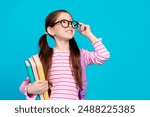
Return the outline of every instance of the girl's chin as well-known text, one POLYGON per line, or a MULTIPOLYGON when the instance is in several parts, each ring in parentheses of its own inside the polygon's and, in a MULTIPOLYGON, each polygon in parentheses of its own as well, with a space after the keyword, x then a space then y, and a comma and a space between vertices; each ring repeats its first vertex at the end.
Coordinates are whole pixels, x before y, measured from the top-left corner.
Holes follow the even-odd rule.
POLYGON ((67 36, 66 39, 70 39, 69 40, 73 38, 75 36, 67 36))
POLYGON ((66 35, 59 38, 61 38, 66 39, 64 40, 69 40, 73 38, 75 36, 73 35, 66 35))

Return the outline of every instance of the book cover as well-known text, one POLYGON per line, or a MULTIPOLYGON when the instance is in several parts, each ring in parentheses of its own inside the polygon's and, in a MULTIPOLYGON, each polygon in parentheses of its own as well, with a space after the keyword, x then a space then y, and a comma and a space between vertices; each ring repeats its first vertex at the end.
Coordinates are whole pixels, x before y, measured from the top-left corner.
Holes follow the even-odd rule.
MULTIPOLYGON (((30 83, 31 83, 35 82, 35 78, 34 75, 31 64, 30 63, 27 59, 25 62, 26 70, 27 68, 27 73, 29 77, 30 83)), ((40 97, 38 96, 37 95, 36 100, 40 100, 40 97)))
MULTIPOLYGON (((39 79, 45 81, 46 79, 44 73, 44 71, 43 66, 39 57, 37 53, 36 55, 33 56, 34 61, 35 61, 38 73, 39 79)), ((44 96, 44 100, 49 100, 49 98, 48 91, 47 91, 42 95, 44 96)))
POLYGON ((30 79, 30 83, 33 83, 35 80, 34 75, 32 70, 32 66, 30 64, 28 60, 26 60, 25 63, 27 71, 27 73, 30 79))
MULTIPOLYGON (((34 75, 35 81, 38 81, 39 79, 38 73, 36 67, 36 65, 32 57, 29 58, 30 65, 31 63, 33 73, 34 75)), ((38 95, 38 99, 44 100, 44 98, 42 94, 40 95, 38 95)))

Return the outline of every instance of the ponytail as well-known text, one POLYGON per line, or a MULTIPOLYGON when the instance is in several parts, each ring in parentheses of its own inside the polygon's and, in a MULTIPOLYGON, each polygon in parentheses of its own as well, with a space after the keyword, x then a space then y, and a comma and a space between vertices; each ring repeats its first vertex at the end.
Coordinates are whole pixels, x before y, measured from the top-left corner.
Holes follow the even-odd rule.
MULTIPOLYGON (((38 43, 40 49, 39 56, 44 55, 46 55, 49 50, 49 48, 46 36, 48 35, 45 34, 43 35, 42 35, 38 43)), ((45 60, 44 59, 44 61, 45 61, 45 60)))
POLYGON ((72 63, 72 69, 73 67, 72 72, 74 77, 75 75, 75 80, 77 83, 78 87, 82 90, 82 74, 80 60, 80 49, 79 49, 77 44, 74 38, 74 36, 70 41, 69 39, 70 50, 71 54, 70 55, 70 60, 72 63))
MULTIPOLYGON (((45 34, 41 36, 38 43, 40 49, 39 53, 39 57, 42 63, 44 71, 45 77, 48 82, 49 85, 51 85, 50 81, 49 83, 48 75, 48 71, 51 65, 52 61, 52 57, 53 53, 52 48, 49 47, 46 36, 48 35, 46 34, 45 34)), ((50 95, 50 91, 51 92, 49 87, 48 93, 49 91, 49 95, 50 95)))

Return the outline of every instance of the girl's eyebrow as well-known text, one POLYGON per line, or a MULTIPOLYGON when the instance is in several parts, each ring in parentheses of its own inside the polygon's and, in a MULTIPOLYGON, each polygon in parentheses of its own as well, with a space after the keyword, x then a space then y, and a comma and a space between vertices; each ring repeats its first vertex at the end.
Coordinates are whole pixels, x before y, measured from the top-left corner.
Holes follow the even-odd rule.
POLYGON ((70 20, 66 19, 60 19, 62 20, 57 20, 59 21, 64 20, 73 21, 73 19, 68 19, 70 20))

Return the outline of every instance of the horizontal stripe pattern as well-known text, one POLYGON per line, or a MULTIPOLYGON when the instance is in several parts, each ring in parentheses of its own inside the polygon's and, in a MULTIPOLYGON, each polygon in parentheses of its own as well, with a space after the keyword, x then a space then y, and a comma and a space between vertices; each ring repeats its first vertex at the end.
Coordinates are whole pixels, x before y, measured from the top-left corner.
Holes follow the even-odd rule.
POLYGON ((51 94, 50 99, 55 100, 78 100, 78 89, 76 85, 76 83, 73 77, 71 70, 71 65, 69 64, 69 60, 70 52, 68 51, 63 51, 55 49, 54 48, 54 53, 52 59, 52 64, 51 68, 49 72, 50 74, 48 75, 49 79, 52 84, 51 90, 51 94))
POLYGON ((99 38, 96 42, 92 43, 93 46, 95 51, 93 52, 86 50, 82 49, 85 60, 84 61, 86 66, 92 64, 100 64, 104 63, 108 58, 109 60, 110 54, 109 52, 103 44, 102 41, 101 37, 100 40, 99 38))
MULTIPOLYGON (((51 94, 50 99, 57 100, 74 100, 78 100, 78 89, 76 85, 76 83, 74 79, 71 71, 72 67, 69 63, 69 59, 70 53, 69 51, 63 51, 53 48, 54 51, 52 59, 52 65, 50 70, 49 71, 49 76, 48 74, 49 79, 52 84, 51 90, 51 94)), ((102 42, 102 39, 98 39, 96 42, 92 43, 93 46, 95 51, 93 52, 83 49, 81 49, 82 52, 85 59, 84 58, 84 62, 86 65, 93 64, 101 64, 105 61, 110 57, 110 53, 109 52, 105 47, 102 42)))

